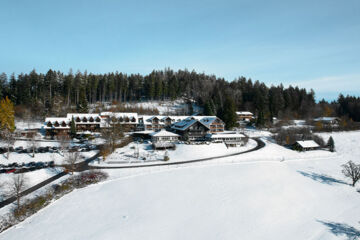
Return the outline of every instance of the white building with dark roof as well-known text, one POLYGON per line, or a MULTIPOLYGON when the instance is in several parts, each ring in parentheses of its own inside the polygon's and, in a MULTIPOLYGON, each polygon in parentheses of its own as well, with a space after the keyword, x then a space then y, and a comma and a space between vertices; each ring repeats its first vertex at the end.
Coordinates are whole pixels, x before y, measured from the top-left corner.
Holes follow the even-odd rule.
POLYGON ((61 131, 65 132, 69 132, 72 119, 74 119, 76 130, 81 132, 88 131, 100 131, 101 128, 106 128, 113 124, 118 124, 123 126, 125 131, 159 131, 162 129, 166 129, 174 131, 183 136, 186 133, 192 135, 192 137, 199 136, 203 137, 208 133, 212 133, 223 132, 225 126, 223 121, 215 116, 172 116, 150 115, 138 115, 137 113, 115 112, 103 112, 101 113, 94 113, 90 114, 80 113, 68 113, 66 117, 62 118, 46 118, 44 125, 47 135, 54 135, 61 131))
POLYGON ((167 131, 164 129, 161 130, 156 132, 153 132, 151 135, 150 133, 152 142, 174 142, 180 139, 180 135, 172 132, 167 131))

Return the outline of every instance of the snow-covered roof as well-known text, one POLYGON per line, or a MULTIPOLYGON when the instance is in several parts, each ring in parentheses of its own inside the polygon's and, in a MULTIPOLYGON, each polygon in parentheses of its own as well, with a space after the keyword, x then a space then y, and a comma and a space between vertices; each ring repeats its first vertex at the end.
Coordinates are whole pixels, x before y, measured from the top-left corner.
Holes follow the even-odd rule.
POLYGON ((218 119, 216 116, 190 116, 180 121, 174 123, 172 127, 177 130, 185 130, 196 122, 200 122, 203 125, 208 128, 210 128, 210 126, 214 121, 218 119))
POLYGON ((179 122, 189 117, 190 116, 174 116, 152 115, 139 115, 139 118, 142 118, 145 124, 147 123, 151 123, 154 118, 155 118, 159 119, 159 123, 160 125, 164 125, 165 124, 165 120, 169 118, 171 119, 171 123, 174 123, 179 122))
POLYGON ((237 111, 236 114, 239 115, 252 115, 254 114, 248 111, 237 111))
POLYGON ((314 121, 320 121, 329 122, 339 119, 335 117, 318 117, 320 118, 315 118, 314 121))
POLYGON ((61 123, 66 122, 64 123, 68 123, 71 121, 67 118, 61 117, 48 117, 46 118, 45 119, 45 123, 49 123, 49 122, 53 124, 57 122, 60 124, 61 123))
POLYGON ((114 112, 109 115, 109 116, 118 118, 123 117, 134 118, 132 117, 137 118, 138 118, 138 114, 137 113, 121 112, 114 112))
POLYGON ((102 112, 101 111, 100 116, 109 116, 113 113, 111 112, 102 112))
POLYGON ((186 119, 184 120, 183 120, 179 122, 174 123, 172 127, 174 129, 183 131, 190 127, 192 125, 199 120, 193 119, 186 119))
POLYGON ((143 131, 136 131, 132 133, 135 134, 149 134, 149 135, 154 132, 150 130, 145 130, 143 131))
POLYGON ((137 113, 121 112, 104 112, 106 113, 101 116, 109 116, 111 121, 113 119, 111 118, 116 118, 118 122, 118 120, 124 121, 127 123, 125 124, 137 124, 138 122, 138 115, 137 113), (129 121, 125 121, 125 120, 126 119, 130 120, 129 121))
POLYGON ((70 120, 66 118, 61 117, 49 117, 45 119, 44 125, 44 129, 65 129, 69 128, 69 126, 70 120), (48 126, 49 123, 51 123, 51 126, 48 126), (55 126, 57 122, 58 126, 55 126), (65 123, 65 127, 64 125, 65 123))
POLYGON ((68 113, 67 116, 67 118, 71 120, 73 118, 71 117, 83 119, 86 118, 88 120, 92 117, 94 119, 98 118, 99 116, 100 118, 100 114, 96 113, 95 114, 83 113, 68 113))
POLYGON ((161 131, 155 132, 154 132, 151 134, 150 135, 154 137, 179 137, 179 135, 175 133, 167 131, 163 129, 161 131))
POLYGON ((306 148, 315 148, 320 146, 314 141, 312 140, 306 140, 304 141, 297 141, 297 142, 301 147, 306 148))
POLYGON ((210 127, 211 124, 217 119, 219 119, 215 116, 199 116, 197 117, 196 117, 200 122, 208 127, 210 127))
POLYGON ((245 135, 244 135, 240 133, 233 134, 229 133, 231 134, 211 134, 209 137, 213 139, 215 138, 219 139, 220 138, 245 138, 245 135))

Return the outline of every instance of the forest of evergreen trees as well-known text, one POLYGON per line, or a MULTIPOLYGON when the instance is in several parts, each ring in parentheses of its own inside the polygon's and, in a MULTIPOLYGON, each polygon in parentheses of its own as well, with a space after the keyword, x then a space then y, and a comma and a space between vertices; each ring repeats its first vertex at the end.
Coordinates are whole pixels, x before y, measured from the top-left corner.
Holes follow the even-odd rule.
POLYGON ((333 110, 326 110, 327 115, 346 115, 358 121, 360 117, 359 110, 359 98, 347 97, 340 96, 338 102, 328 103, 322 100, 321 104, 316 104, 314 91, 291 86, 286 88, 281 85, 268 87, 263 83, 243 77, 230 81, 211 75, 185 70, 174 71, 170 69, 152 71, 149 75, 133 74, 127 74, 119 72, 104 74, 94 74, 85 72, 65 73, 58 71, 49 70, 46 74, 38 73, 34 70, 29 73, 8 76, 4 73, 0 74, 0 99, 6 96, 17 106, 25 106, 38 116, 55 115, 61 114, 61 109, 77 106, 76 110, 80 112, 87 112, 87 103, 106 102, 118 102, 116 103, 150 100, 172 100, 182 97, 194 99, 199 104, 204 107, 205 114, 210 115, 214 114, 222 116, 231 114, 235 110, 250 110, 265 119, 272 119, 272 117, 287 118, 307 118, 325 114, 324 106, 333 110))

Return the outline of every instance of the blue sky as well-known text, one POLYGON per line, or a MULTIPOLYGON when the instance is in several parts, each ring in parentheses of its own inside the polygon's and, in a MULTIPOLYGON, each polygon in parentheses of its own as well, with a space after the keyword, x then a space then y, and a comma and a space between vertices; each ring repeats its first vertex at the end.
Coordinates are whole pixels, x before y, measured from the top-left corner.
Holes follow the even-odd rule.
POLYGON ((111 72, 116 70, 128 73, 149 73, 153 69, 162 69, 169 67, 176 70, 186 68, 219 76, 229 80, 242 76, 262 81, 269 85, 282 83, 286 86, 290 84, 315 89, 318 99, 324 97, 329 100, 337 98, 340 91, 346 94, 360 95, 360 0, 345 0, 262 1, 252 0, 216 1, 208 0, 154 1, 89 0, 83 1, 25 0, 0 0, 0 72, 13 73, 28 72, 35 68, 39 72, 45 72, 50 68, 67 72, 69 69, 99 73, 111 72))

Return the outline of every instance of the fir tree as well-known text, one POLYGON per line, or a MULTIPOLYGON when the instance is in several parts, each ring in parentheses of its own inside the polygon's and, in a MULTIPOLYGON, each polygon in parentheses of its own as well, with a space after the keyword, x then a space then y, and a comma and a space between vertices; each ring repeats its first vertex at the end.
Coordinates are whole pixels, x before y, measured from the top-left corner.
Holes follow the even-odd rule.
POLYGON ((77 111, 80 113, 87 113, 88 111, 88 102, 86 96, 85 90, 81 90, 79 99, 79 103, 77 105, 77 111))
POLYGON ((330 151, 333 152, 335 151, 335 144, 333 139, 331 135, 328 140, 327 145, 330 151))
POLYGON ((215 115, 214 114, 214 113, 211 105, 209 101, 208 100, 205 104, 204 109, 204 115, 209 116, 215 115))
POLYGON ((70 137, 72 138, 76 137, 76 129, 74 117, 73 116, 71 121, 70 128, 70 137))
POLYGON ((227 129, 230 129, 237 126, 237 119, 235 103, 233 99, 229 97, 225 98, 224 107, 221 111, 220 117, 224 122, 227 129))
POLYGON ((256 126, 259 127, 263 127, 265 125, 265 121, 263 112, 261 111, 260 111, 256 120, 256 126))

